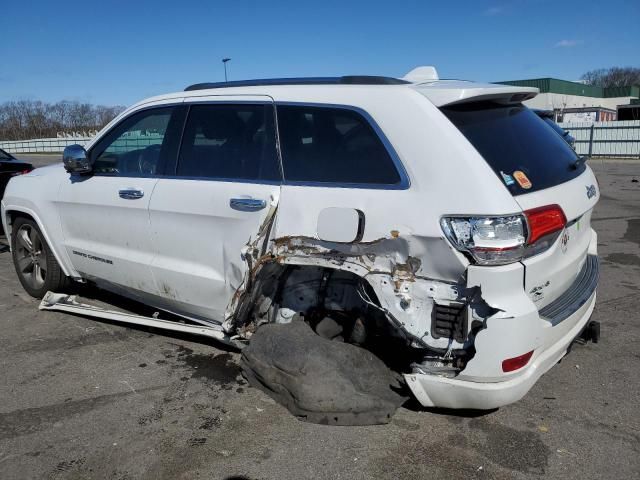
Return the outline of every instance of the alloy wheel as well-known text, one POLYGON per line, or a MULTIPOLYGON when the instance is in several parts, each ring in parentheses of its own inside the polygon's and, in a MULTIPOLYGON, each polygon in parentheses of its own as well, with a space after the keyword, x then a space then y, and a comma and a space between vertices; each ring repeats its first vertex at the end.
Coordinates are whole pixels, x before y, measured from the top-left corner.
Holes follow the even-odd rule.
POLYGON ((32 288, 37 289, 41 288, 44 284, 46 280, 47 268, 47 254, 40 234, 32 225, 22 225, 19 229, 16 235, 16 255, 18 271, 23 278, 32 288))

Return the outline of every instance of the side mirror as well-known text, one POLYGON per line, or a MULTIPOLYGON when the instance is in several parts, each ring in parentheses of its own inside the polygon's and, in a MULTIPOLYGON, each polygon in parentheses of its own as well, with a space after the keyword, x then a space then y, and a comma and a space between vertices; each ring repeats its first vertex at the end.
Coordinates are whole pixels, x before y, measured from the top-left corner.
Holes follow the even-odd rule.
POLYGON ((65 147, 63 154, 63 163, 66 171, 70 173, 89 173, 92 169, 86 151, 83 146, 76 144, 65 147))

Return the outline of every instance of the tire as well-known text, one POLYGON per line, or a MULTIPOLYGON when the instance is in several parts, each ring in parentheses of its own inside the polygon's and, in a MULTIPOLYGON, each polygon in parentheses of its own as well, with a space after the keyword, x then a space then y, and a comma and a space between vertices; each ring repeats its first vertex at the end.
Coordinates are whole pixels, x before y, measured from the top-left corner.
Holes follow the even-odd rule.
POLYGON ((20 282, 27 293, 33 297, 40 299, 49 291, 62 292, 69 287, 70 282, 60 267, 37 224, 31 219, 20 217, 15 220, 12 226, 11 243, 12 254, 14 266, 20 282))

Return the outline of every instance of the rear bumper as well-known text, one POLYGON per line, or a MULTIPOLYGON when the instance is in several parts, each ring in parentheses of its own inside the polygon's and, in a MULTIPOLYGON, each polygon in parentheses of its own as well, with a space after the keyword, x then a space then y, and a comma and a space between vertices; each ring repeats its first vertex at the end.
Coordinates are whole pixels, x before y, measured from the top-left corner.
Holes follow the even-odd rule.
POLYGON ((502 382, 477 382, 446 378, 420 374, 407 374, 405 378, 414 395, 423 406, 433 406, 446 408, 489 409, 495 408, 513 403, 521 399, 533 386, 539 378, 559 361, 566 353, 569 346, 585 327, 592 313, 595 303, 596 296, 595 291, 590 300, 578 311, 574 314, 578 319, 570 330, 550 348, 541 353, 531 362, 519 372, 518 376, 502 382))
MULTIPOLYGON (((481 409, 492 409, 518 401, 530 390, 538 379, 565 355, 570 345, 586 326, 595 307, 598 258, 590 255, 576 281, 552 307, 538 311, 526 295, 518 295, 517 290, 512 290, 500 285, 498 289, 505 289, 502 293, 492 292, 489 286, 491 278, 485 282, 483 292, 488 304, 503 301, 504 311, 486 320, 486 327, 476 337, 476 355, 456 378, 447 378, 434 375, 413 373, 404 375, 408 385, 421 404, 430 407, 481 409), (532 350, 535 352, 526 366, 514 372, 504 374, 501 370, 501 361, 532 350), (507 300, 511 300, 509 312, 507 300)), ((502 272, 503 276, 514 273, 502 272)))

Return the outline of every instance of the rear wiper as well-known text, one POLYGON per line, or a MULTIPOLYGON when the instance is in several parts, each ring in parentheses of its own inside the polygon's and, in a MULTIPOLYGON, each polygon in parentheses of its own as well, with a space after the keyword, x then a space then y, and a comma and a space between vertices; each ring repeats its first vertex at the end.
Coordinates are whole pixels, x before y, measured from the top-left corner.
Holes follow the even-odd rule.
POLYGON ((585 163, 589 159, 588 155, 582 155, 571 164, 570 168, 574 170, 578 169, 579 167, 585 163))

